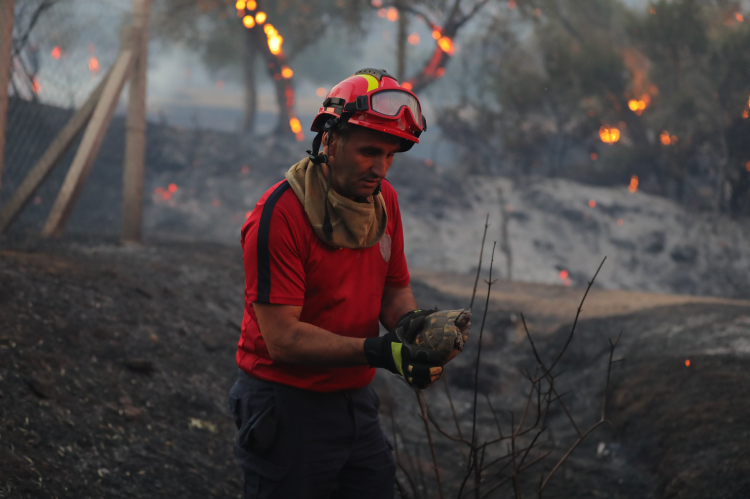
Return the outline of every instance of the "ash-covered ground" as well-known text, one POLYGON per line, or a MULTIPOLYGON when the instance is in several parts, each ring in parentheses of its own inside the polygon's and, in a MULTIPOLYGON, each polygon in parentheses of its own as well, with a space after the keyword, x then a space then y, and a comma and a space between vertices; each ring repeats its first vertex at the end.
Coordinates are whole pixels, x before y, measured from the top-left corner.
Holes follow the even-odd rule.
MULTIPOLYGON (((47 497, 239 497, 242 477, 230 454, 235 429, 224 403, 236 372, 234 355, 242 313, 243 275, 239 246, 154 240, 141 247, 122 247, 97 237, 56 242, 6 240, 0 250, 0 497, 26 498, 47 497)), ((588 317, 586 305, 570 348, 561 361, 558 387, 581 431, 599 419, 610 339, 624 332, 615 357, 626 359, 614 366, 607 406, 608 423, 590 435, 551 481, 548 497, 666 498, 743 497, 750 496, 750 400, 747 387, 750 380, 750 306, 747 302, 673 297, 672 305, 658 306, 659 298, 594 289, 596 317, 588 317), (619 303, 631 299, 631 308, 624 315, 619 303), (604 305, 608 293, 614 293, 609 313, 604 305)), ((523 310, 543 358, 552 359, 570 326, 582 288, 500 282, 496 285, 500 299, 511 289, 526 302, 491 301, 484 332, 478 413, 480 439, 494 438, 498 431, 483 394, 488 396, 504 429, 522 412, 527 384, 520 371, 536 367, 517 318, 523 310), (535 296, 550 306, 540 310, 535 296)), ((385 429, 399 447, 399 454, 423 498, 437 496, 415 395, 391 375, 376 377, 385 429)), ((475 358, 482 307, 477 305, 470 346, 445 369, 463 435, 470 433, 475 358)), ((522 474, 522 486, 531 494, 540 477, 578 437, 565 412, 554 410, 537 452, 553 451, 551 456, 522 474)), ((434 274, 431 281, 442 279, 456 291, 449 294, 417 278, 412 283, 420 304, 450 308, 467 307, 471 286, 455 276, 434 274)), ((465 465, 465 449, 434 432, 447 497, 453 497, 465 465)), ((451 435, 456 431, 442 381, 424 392, 435 417, 451 435)), ((488 497, 506 497, 512 493, 506 484, 488 497)), ((482 286, 475 303, 484 303, 482 286)), ((488 480, 497 467, 485 473, 488 480)))
MULTIPOLYGON (((584 284, 595 266, 607 255, 608 261, 597 281, 603 288, 744 298, 750 295, 750 222, 692 210, 664 198, 639 192, 631 193, 627 187, 597 187, 560 179, 530 177, 515 179, 462 174, 460 166, 437 165, 429 167, 407 154, 397 156, 387 176, 399 193, 408 259, 411 267, 458 273, 474 272, 486 213, 490 215, 489 241, 503 242, 501 206, 507 214, 506 231, 511 263, 506 252, 498 252, 497 260, 501 275, 525 282, 556 283, 584 284)), ((216 241, 234 245, 239 241, 239 229, 261 195, 282 178, 291 165, 304 157, 309 144, 270 137, 250 139, 211 130, 191 130, 150 123, 148 127, 144 229, 147 237, 170 237, 196 241, 216 241)), ((118 234, 120 221, 124 121, 120 118, 114 119, 69 225, 68 233, 118 234)), ((16 240, 32 236, 40 231, 74 152, 74 147, 12 227, 9 234, 16 240)), ((24 176, 9 160, 0 198, 5 201, 24 176)), ((61 124, 66 111, 41 105, 35 113, 61 124)), ((47 144, 27 133, 22 145, 39 157, 47 144)))

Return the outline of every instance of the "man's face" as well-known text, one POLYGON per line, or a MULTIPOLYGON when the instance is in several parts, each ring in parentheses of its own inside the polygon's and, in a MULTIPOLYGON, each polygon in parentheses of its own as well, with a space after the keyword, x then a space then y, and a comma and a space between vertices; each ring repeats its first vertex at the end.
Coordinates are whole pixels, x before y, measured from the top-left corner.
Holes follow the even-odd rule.
MULTIPOLYGON (((329 156, 329 163, 333 169, 331 187, 342 196, 352 199, 370 196, 386 175, 392 163, 395 153, 400 150, 400 140, 394 136, 361 127, 354 127, 346 140, 342 143, 335 133, 332 138, 329 156)), ((328 138, 324 137, 324 144, 328 138)))

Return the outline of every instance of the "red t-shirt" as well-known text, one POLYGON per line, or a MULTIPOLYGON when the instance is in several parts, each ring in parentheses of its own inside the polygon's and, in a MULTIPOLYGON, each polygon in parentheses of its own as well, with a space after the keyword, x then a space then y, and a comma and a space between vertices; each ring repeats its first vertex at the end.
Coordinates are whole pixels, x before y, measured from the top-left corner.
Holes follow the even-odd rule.
POLYGON ((267 191, 259 201, 241 231, 245 276, 245 309, 236 359, 239 367, 249 374, 258 378, 319 392, 361 388, 371 382, 376 370, 366 365, 330 368, 288 364, 272 360, 260 330, 252 304, 254 302, 302 306, 301 320, 342 336, 365 338, 379 336, 379 317, 384 287, 406 287, 410 280, 404 253, 401 219, 395 189, 386 181, 382 183, 382 192, 388 217, 387 229, 379 243, 367 249, 331 249, 316 236, 302 205, 285 179, 267 191))

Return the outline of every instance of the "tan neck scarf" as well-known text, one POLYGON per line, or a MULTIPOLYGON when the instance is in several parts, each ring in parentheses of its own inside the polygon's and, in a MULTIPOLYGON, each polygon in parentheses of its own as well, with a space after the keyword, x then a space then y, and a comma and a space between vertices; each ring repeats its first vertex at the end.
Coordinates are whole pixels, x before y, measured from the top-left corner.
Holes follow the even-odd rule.
POLYGON ((285 176, 304 208, 316 235, 331 248, 346 248, 355 249, 371 247, 378 243, 385 231, 388 219, 384 201, 382 194, 368 196, 363 203, 342 197, 331 188, 328 193, 327 202, 325 202, 326 178, 321 165, 316 165, 306 158, 291 167, 285 176), (330 241, 323 231, 326 209, 328 213, 333 231, 330 241))

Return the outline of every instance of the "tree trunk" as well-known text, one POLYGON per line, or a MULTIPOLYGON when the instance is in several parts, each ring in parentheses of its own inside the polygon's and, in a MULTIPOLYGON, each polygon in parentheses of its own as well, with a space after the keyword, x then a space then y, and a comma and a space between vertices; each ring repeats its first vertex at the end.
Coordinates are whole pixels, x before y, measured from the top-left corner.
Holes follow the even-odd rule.
POLYGON ((399 14, 398 22, 397 45, 397 61, 396 77, 399 82, 405 81, 406 75, 406 61, 407 51, 408 31, 409 19, 406 11, 401 6, 403 5, 402 2, 397 2, 397 6, 399 14))
POLYGON ((256 63, 258 50, 256 34, 251 30, 246 29, 244 45, 245 51, 243 61, 244 83, 244 113, 242 131, 245 134, 253 134, 257 107, 256 63))
POLYGON ((280 77, 280 71, 271 75, 274 80, 278 109, 278 120, 275 132, 278 135, 293 135, 290 124, 290 116, 286 101, 290 98, 293 102, 294 96, 290 80, 286 80, 280 77))
POLYGON ((8 85, 11 73, 12 56, 11 58, 13 25, 14 17, 14 0, 0 0, 0 186, 4 161, 5 140, 7 121, 8 93, 8 85))
POLYGON ((714 208, 714 212, 718 214, 724 211, 725 199, 726 169, 728 161, 728 148, 725 134, 723 132, 720 136, 720 155, 717 162, 717 169, 716 188, 714 208))

